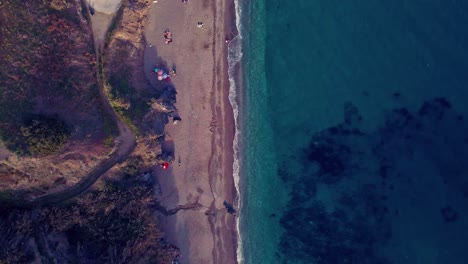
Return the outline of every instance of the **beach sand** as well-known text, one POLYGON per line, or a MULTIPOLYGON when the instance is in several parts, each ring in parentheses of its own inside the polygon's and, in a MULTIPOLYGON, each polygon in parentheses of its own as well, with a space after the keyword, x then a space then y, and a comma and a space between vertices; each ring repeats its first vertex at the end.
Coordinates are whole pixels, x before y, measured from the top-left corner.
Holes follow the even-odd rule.
POLYGON ((167 240, 180 248, 181 252, 180 263, 236 263, 237 230, 235 224, 235 216, 229 214, 223 204, 225 200, 232 204, 237 193, 232 178, 234 123, 232 109, 228 99, 229 90, 226 37, 231 37, 234 20, 233 1, 211 0, 189 0, 186 5, 181 1, 160 0, 151 6, 148 23, 145 29, 145 36, 147 44, 145 51, 145 71, 152 82, 158 82, 150 72, 157 64, 165 64, 169 68, 176 66, 177 76, 173 77, 172 81, 177 91, 177 109, 182 121, 175 125, 170 122, 166 127, 166 144, 174 147, 175 159, 170 168, 166 171, 157 168, 157 176, 162 192, 162 205, 169 209, 182 205, 198 203, 202 205, 198 210, 182 210, 172 216, 161 216, 161 223, 166 233, 167 240), (173 43, 165 44, 163 35, 166 27, 173 33, 173 43), (202 22, 204 27, 198 27, 197 22, 202 22))

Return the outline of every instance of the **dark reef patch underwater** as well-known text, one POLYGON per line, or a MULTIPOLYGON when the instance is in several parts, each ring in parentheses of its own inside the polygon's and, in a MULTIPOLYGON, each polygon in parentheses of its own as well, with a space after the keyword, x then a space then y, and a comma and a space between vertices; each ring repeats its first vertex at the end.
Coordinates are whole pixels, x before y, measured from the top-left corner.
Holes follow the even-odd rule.
POLYGON ((439 0, 393 0, 357 1, 325 0, 258 0, 245 2, 241 23, 243 47, 242 67, 245 74, 245 100, 241 100, 242 163, 240 188, 242 199, 240 228, 245 263, 338 264, 343 263, 368 264, 468 264, 468 119, 468 73, 468 15, 468 2, 439 0))
POLYGON ((280 222, 285 231, 281 239, 280 248, 284 263, 314 263, 318 264, 341 263, 377 264, 384 263, 468 263, 468 247, 466 243, 468 236, 468 126, 463 116, 456 113, 445 98, 435 98, 423 103, 418 111, 411 111, 403 107, 386 112, 382 124, 367 132, 364 127, 365 117, 361 116, 357 107, 351 103, 344 104, 344 122, 314 134, 308 146, 295 156, 302 166, 297 172, 289 173, 284 169, 278 173, 291 188, 290 200, 280 222))

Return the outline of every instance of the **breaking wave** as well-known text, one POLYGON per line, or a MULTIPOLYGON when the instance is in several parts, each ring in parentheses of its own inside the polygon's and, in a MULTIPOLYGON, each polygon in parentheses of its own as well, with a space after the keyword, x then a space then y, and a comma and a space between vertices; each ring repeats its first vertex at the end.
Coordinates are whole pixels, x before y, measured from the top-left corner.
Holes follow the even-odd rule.
MULTIPOLYGON (((238 94, 240 82, 236 78, 237 66, 241 61, 243 53, 242 52, 242 32, 240 20, 241 18, 241 8, 239 4, 239 0, 234 0, 235 4, 236 22, 236 26, 238 31, 238 35, 232 39, 228 46, 228 73, 230 85, 229 92, 229 101, 233 109, 235 124, 235 134, 233 144, 234 157, 233 166, 233 176, 235 185, 237 192, 237 206, 240 213, 241 205, 241 199, 239 183, 240 179, 240 165, 239 158, 240 160, 239 142, 241 131, 240 132, 238 94)), ((237 261, 239 264, 244 262, 242 251, 242 239, 239 228, 240 221, 238 218, 236 223, 237 231, 237 239, 238 243, 237 248, 237 261)))

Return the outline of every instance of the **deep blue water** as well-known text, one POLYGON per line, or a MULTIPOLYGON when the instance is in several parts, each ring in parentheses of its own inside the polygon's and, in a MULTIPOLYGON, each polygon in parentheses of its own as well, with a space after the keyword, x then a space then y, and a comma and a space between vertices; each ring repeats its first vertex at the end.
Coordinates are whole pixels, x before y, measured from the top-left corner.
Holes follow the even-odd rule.
POLYGON ((242 2, 243 66, 245 85, 242 95, 241 112, 244 149, 243 171, 241 180, 242 204, 241 230, 245 263, 408 263, 417 264, 468 263, 468 100, 468 2, 452 0, 373 0, 369 1, 317 0, 259 0, 242 2))

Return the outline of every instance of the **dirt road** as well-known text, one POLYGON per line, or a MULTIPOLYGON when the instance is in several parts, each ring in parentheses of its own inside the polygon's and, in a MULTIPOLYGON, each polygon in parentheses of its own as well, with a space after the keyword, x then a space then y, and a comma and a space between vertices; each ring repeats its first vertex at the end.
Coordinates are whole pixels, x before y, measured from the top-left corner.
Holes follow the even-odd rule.
MULTIPOLYGON (((116 139, 116 146, 108 158, 103 161, 92 170, 89 174, 84 177, 76 184, 62 191, 46 195, 33 200, 27 200, 19 199, 3 201, 3 206, 22 207, 32 208, 55 204, 68 200, 80 194, 89 188, 107 171, 117 164, 123 162, 134 149, 136 145, 136 138, 132 131, 120 120, 114 111, 105 95, 102 79, 98 78, 99 91, 101 102, 105 110, 118 126, 119 135, 116 139)), ((98 59, 102 56, 98 53, 100 49, 96 49, 96 54, 99 64, 103 64, 104 62, 98 59)), ((95 40, 100 46, 103 43, 95 40)), ((101 67, 95 67, 98 69, 101 67)), ((98 72, 97 76, 100 76, 98 72)))

